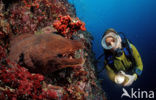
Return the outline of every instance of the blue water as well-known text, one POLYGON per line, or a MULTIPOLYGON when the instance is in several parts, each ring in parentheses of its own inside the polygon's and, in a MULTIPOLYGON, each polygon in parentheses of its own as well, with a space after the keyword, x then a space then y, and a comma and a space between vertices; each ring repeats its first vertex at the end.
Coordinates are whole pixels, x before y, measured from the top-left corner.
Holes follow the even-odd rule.
MULTIPOLYGON (((83 21, 86 23, 86 27, 89 32, 91 33, 94 38, 93 43, 93 50, 96 55, 96 59, 100 54, 104 53, 100 43, 101 41, 101 37, 106 29, 107 29, 111 27, 120 32, 124 32, 127 36, 134 44, 137 48, 142 58, 144 66, 144 69, 142 74, 136 82, 131 86, 125 89, 130 90, 130 88, 135 88, 136 90, 140 87, 140 90, 144 90, 148 91, 151 90, 155 91, 155 95, 156 93, 156 57, 156 45, 155 47, 156 41, 156 0, 69 0, 71 3, 75 5, 76 9, 77 16, 83 21)), ((100 76, 104 78, 102 85, 103 88, 106 93, 108 100, 121 100, 122 88, 112 83, 108 78, 105 72, 105 70, 100 76)), ((100 64, 96 67, 103 67, 103 63, 98 63, 100 64)), ((100 60, 103 62, 103 59, 100 60)), ((156 94, 155 97, 156 99, 156 94)))

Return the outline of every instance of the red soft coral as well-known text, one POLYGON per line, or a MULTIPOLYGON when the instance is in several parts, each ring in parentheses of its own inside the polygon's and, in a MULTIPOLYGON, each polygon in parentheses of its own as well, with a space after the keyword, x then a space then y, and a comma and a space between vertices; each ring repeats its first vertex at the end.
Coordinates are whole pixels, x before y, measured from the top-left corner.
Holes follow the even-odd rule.
POLYGON ((0 70, 0 81, 1 79, 0 88, 0 97, 4 95, 6 96, 2 99, 6 99, 6 98, 14 100, 19 99, 33 99, 37 100, 48 99, 58 99, 59 94, 63 94, 60 88, 58 89, 52 88, 52 84, 50 88, 49 85, 44 82, 44 77, 40 74, 32 74, 25 68, 18 65, 19 64, 11 63, 8 59, 6 62, 7 64, 7 68, 6 65, 1 65, 0 70), (43 84, 43 82, 44 83, 44 87, 43 84))
POLYGON ((68 15, 66 16, 59 16, 59 17, 55 22, 54 20, 53 26, 56 30, 57 28, 57 31, 65 36, 65 37, 70 38, 71 38, 71 36, 75 33, 80 30, 85 31, 86 30, 85 25, 85 23, 84 23, 77 18, 73 19, 68 15))

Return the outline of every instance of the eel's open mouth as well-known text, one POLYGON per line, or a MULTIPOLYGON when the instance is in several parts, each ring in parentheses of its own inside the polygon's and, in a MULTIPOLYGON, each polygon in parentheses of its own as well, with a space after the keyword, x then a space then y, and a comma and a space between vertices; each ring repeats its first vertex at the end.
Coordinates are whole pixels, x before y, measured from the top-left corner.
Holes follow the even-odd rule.
POLYGON ((82 49, 78 49, 78 50, 73 51, 75 50, 69 52, 69 51, 62 54, 58 54, 57 57, 59 58, 63 58, 76 59, 80 59, 78 58, 82 57, 83 51, 82 49))

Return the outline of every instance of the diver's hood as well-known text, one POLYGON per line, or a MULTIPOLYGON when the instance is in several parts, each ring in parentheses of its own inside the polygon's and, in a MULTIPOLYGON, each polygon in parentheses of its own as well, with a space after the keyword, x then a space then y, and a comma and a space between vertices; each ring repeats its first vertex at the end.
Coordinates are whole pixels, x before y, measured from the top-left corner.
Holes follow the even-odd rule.
POLYGON ((121 45, 121 41, 122 41, 120 36, 113 32, 111 32, 109 33, 103 37, 102 41, 101 42, 103 48, 107 50, 109 50, 113 48, 115 48, 115 49, 121 45), (115 39, 115 43, 111 46, 107 46, 106 42, 105 42, 107 37, 113 37, 115 39))

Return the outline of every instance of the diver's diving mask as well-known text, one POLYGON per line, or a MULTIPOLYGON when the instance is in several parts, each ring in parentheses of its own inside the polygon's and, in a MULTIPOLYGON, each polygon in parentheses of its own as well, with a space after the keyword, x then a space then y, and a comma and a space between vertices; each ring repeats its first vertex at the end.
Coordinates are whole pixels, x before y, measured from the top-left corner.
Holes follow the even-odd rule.
POLYGON ((117 49, 115 48, 119 47, 120 44, 121 46, 121 40, 120 36, 114 33, 115 32, 111 32, 109 33, 103 37, 102 41, 101 42, 103 48, 107 50, 109 50, 113 48, 117 49), (106 42, 106 38, 109 38, 107 37, 111 37, 115 40, 114 44, 107 46, 106 42))

